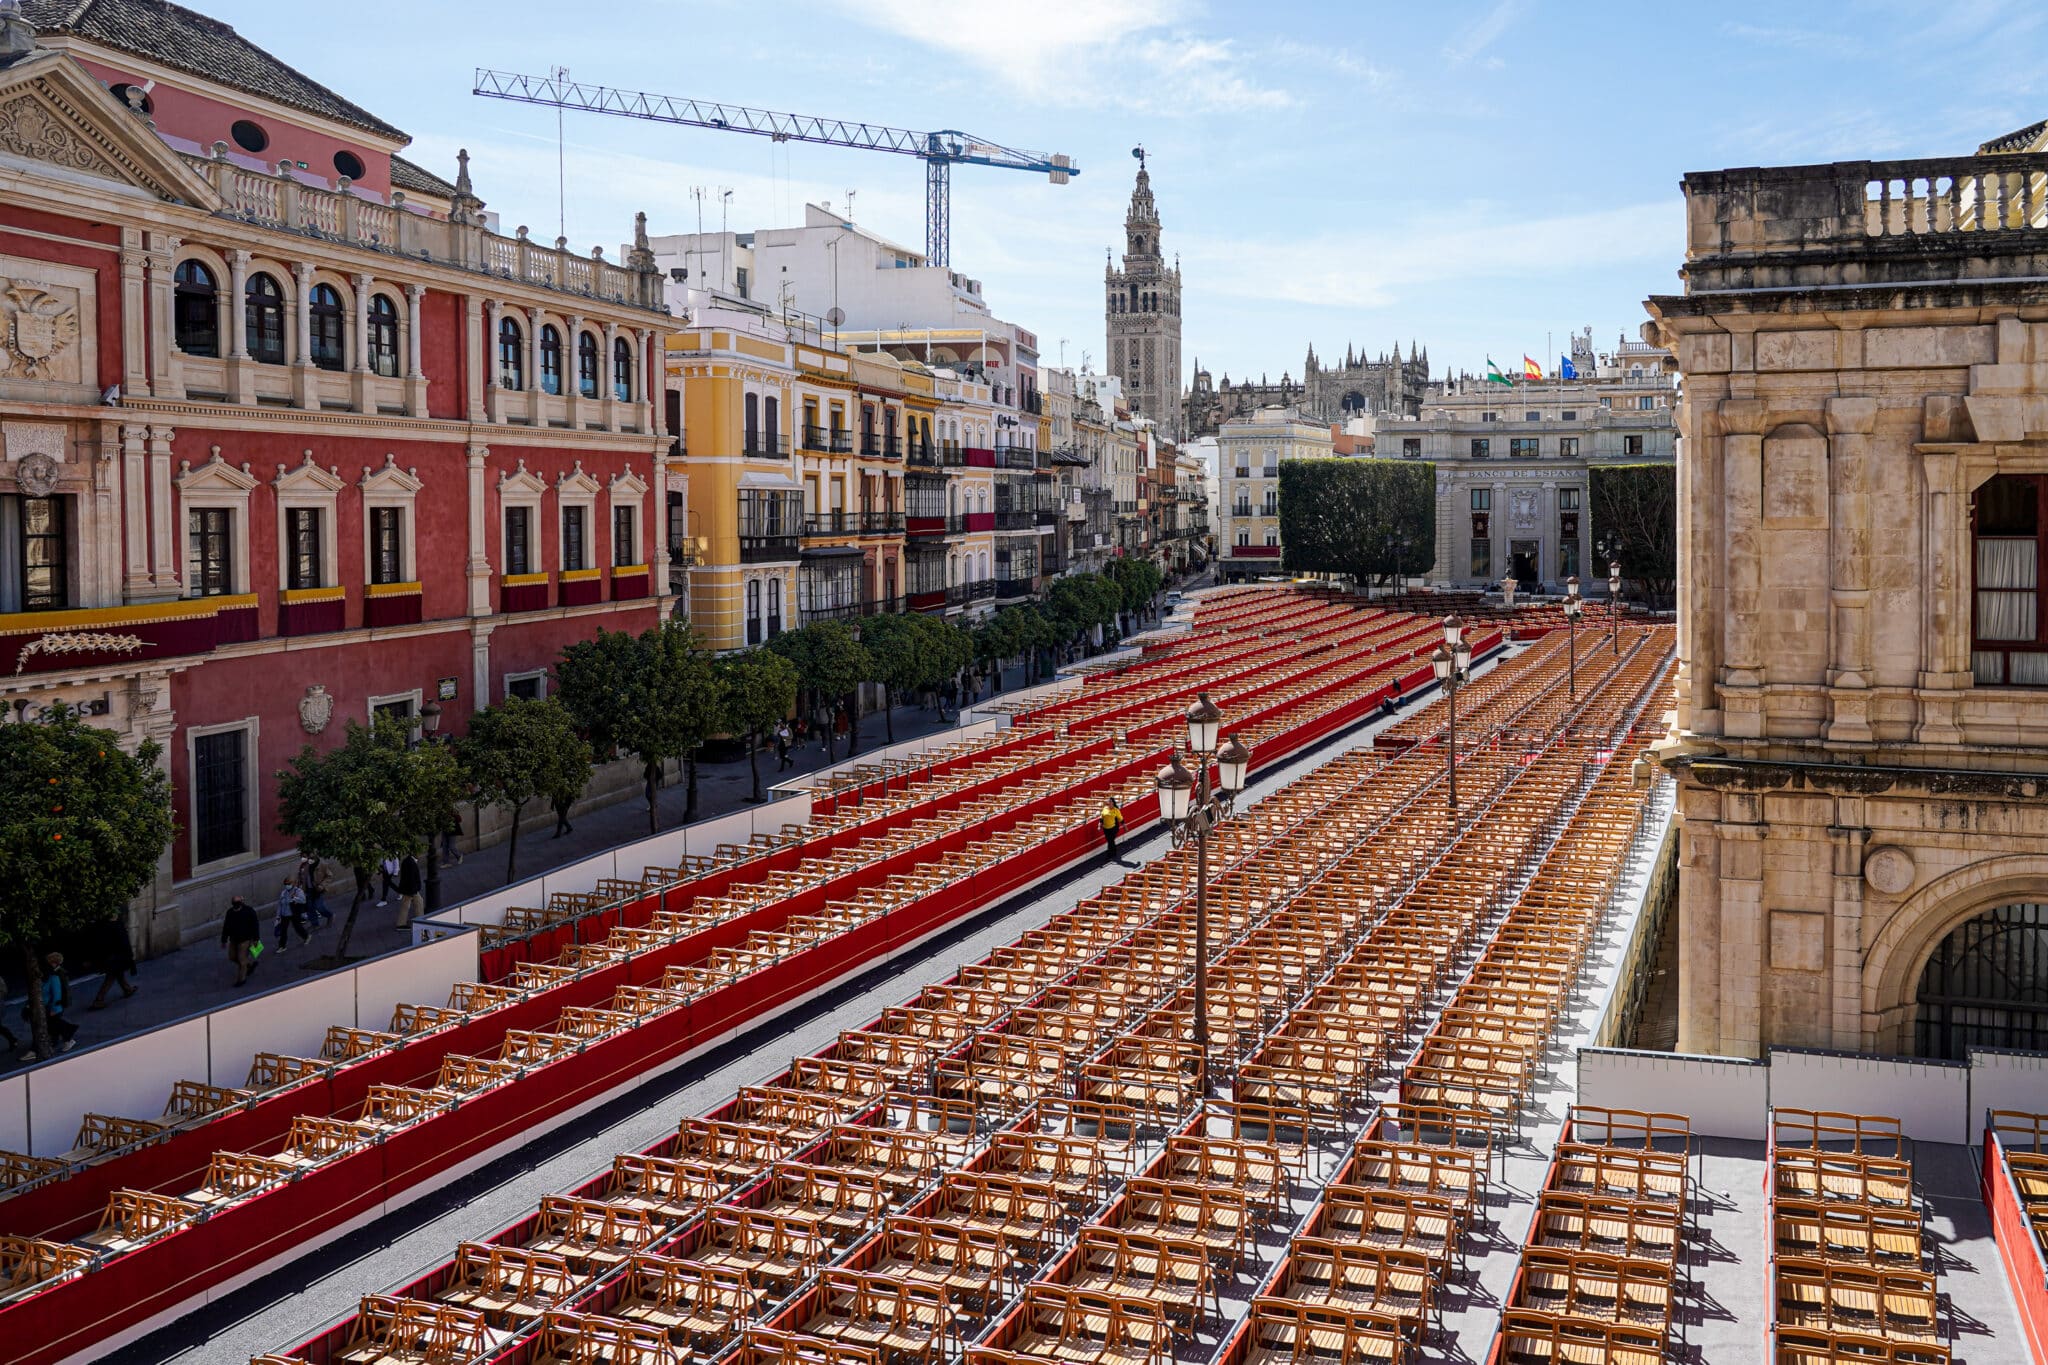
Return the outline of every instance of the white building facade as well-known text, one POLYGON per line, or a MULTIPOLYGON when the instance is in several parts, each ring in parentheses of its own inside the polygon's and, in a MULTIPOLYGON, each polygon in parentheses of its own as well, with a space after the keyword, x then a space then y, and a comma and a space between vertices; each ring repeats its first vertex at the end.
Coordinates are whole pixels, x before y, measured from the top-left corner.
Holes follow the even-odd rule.
POLYGON ((1330 457, 1334 450, 1328 425, 1304 418, 1296 408, 1272 406, 1221 425, 1217 438, 1220 499, 1212 508, 1212 522, 1217 528, 1217 562, 1224 581, 1244 580, 1279 571, 1282 552, 1279 513, 1279 469, 1288 459, 1330 457))

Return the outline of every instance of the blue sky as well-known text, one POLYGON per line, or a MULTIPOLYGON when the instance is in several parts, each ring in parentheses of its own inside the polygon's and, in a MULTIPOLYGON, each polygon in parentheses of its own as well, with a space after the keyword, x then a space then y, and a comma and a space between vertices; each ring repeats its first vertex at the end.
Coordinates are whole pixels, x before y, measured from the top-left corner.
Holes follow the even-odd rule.
MULTIPOLYGON (((555 120, 548 111, 470 96, 473 66, 539 73, 559 62, 579 80, 922 128, 957 128, 1015 146, 1072 154, 1084 172, 1062 189, 1016 171, 955 170, 953 264, 982 279, 996 311, 1039 332, 1046 360, 1100 358, 1103 249, 1119 246, 1136 142, 1148 147, 1169 249, 1180 253, 1186 278, 1183 350, 1219 375, 1298 374, 1308 343, 1325 357, 1423 340, 1437 369, 1512 363, 1587 324, 1601 347, 1639 326, 1644 295, 1675 290, 1682 249, 1681 173, 1726 166, 1952 154, 2048 114, 2048 5, 1969 0, 1691 5, 1645 0, 1625 6, 1509 0, 1441 4, 1052 0, 977 5, 901 0, 621 0, 604 5, 358 0, 346 10, 261 0, 199 0, 197 6, 415 135, 414 158, 451 176, 456 147, 469 147, 480 192, 504 218, 551 239, 557 222, 555 120)), ((698 225, 691 187, 731 188, 735 229, 796 222, 804 200, 854 201, 862 225, 915 247, 923 243, 923 168, 913 159, 573 114, 566 120, 568 232, 573 244, 617 246, 642 208, 659 232, 698 225)))

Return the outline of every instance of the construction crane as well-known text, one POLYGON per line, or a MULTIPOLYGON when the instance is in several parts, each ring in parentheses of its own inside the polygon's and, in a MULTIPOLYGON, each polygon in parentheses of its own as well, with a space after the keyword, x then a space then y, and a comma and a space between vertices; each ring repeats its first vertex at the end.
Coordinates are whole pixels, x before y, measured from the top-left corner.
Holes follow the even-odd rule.
POLYGON ((957 163, 1047 174, 1053 184, 1064 184, 1080 171, 1069 156, 1018 150, 956 130, 924 132, 871 123, 779 112, 737 105, 632 91, 572 81, 563 74, 540 77, 478 68, 473 91, 475 95, 545 106, 768 137, 777 143, 794 141, 902 154, 923 159, 927 169, 927 264, 943 267, 950 265, 950 169, 957 163))

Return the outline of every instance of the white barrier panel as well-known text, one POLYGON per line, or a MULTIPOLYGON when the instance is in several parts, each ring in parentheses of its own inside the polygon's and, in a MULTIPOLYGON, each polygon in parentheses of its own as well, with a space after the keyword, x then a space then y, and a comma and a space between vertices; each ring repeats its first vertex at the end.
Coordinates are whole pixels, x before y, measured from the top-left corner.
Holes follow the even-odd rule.
POLYGON ((780 835, 785 824, 808 824, 810 816, 810 797, 804 796, 799 804, 788 800, 777 800, 748 808, 751 816, 753 834, 780 835))
POLYGON ((686 829, 676 828, 639 841, 617 851, 617 862, 623 876, 640 876, 647 867, 673 868, 679 866, 686 854, 687 834, 686 829))
POLYGON ((1969 1067, 1961 1063, 1773 1049, 1770 1056, 1770 1093, 1773 1106, 1889 1116, 1900 1120, 1903 1131, 1915 1140, 1966 1144, 1970 1127, 1969 1067))
POLYGON ((388 1032, 394 1005, 399 1003, 445 1005, 453 983, 478 980, 479 933, 456 934, 413 949, 372 960, 352 970, 354 1001, 352 1014, 359 1028, 388 1032))
POLYGON ((1969 1141, 1981 1145, 1987 1111, 1998 1109, 2037 1114, 2048 1113, 2048 1055, 1975 1049, 1970 1053, 1969 1141))
POLYGON ((1771 1069, 1765 1064, 1738 1059, 1627 1050, 1582 1048, 1577 1057, 1577 1102, 1581 1104, 1679 1114, 1688 1118, 1695 1134, 1752 1140, 1765 1138, 1771 1069))
POLYGON ((72 1147, 82 1116, 90 1111, 125 1117, 156 1118, 169 1098, 171 1080, 207 1077, 206 1027, 204 1019, 194 1019, 38 1068, 26 1075, 30 1153, 43 1156, 59 1155, 72 1147))
POLYGON ((754 829, 754 816, 751 810, 742 810, 685 827, 686 850, 691 856, 706 857, 715 855, 720 844, 744 846, 750 844, 754 829))
MULTIPOLYGON (((208 1015, 209 1080, 218 1085, 244 1086, 253 1056, 260 1051, 303 1057, 318 1057, 329 1025, 353 1023, 357 1017, 353 971, 343 971, 309 979, 269 993, 226 1006, 208 1015)), ((168 1082, 159 1076, 157 1083, 167 1094, 168 1082)), ((288 960, 276 964, 279 971, 288 970, 288 960)))
POLYGON ((543 899, 538 903, 544 907, 556 892, 582 894, 595 891, 598 881, 615 876, 616 854, 612 849, 552 870, 542 878, 543 899))
POLYGON ((432 917, 437 920, 453 920, 458 923, 473 925, 500 925, 504 923, 506 910, 514 906, 539 905, 545 900, 541 894, 544 878, 531 878, 436 912, 432 917))
POLYGON ((156 1118, 163 1112, 174 1080, 207 1078, 207 1020, 198 1017, 35 1069, 25 1075, 29 1154, 54 1157, 71 1149, 84 1113, 100 1113, 123 1117, 156 1118))
POLYGON ((33 1149, 30 1137, 27 1076, 23 1074, 0 1078, 0 1151, 31 1153, 33 1149))

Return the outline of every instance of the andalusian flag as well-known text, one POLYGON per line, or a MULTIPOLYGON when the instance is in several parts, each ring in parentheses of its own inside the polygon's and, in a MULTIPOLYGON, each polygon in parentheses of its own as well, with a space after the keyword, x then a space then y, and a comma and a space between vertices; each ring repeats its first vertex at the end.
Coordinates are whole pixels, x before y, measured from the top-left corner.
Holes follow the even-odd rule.
POLYGON ((1486 382, 1507 385, 1511 386, 1513 381, 1507 376, 1502 373, 1489 356, 1487 362, 1486 382))
POLYGON ((1524 359, 1524 379, 1533 382, 1540 382, 1544 377, 1540 365, 1525 354, 1524 359))

